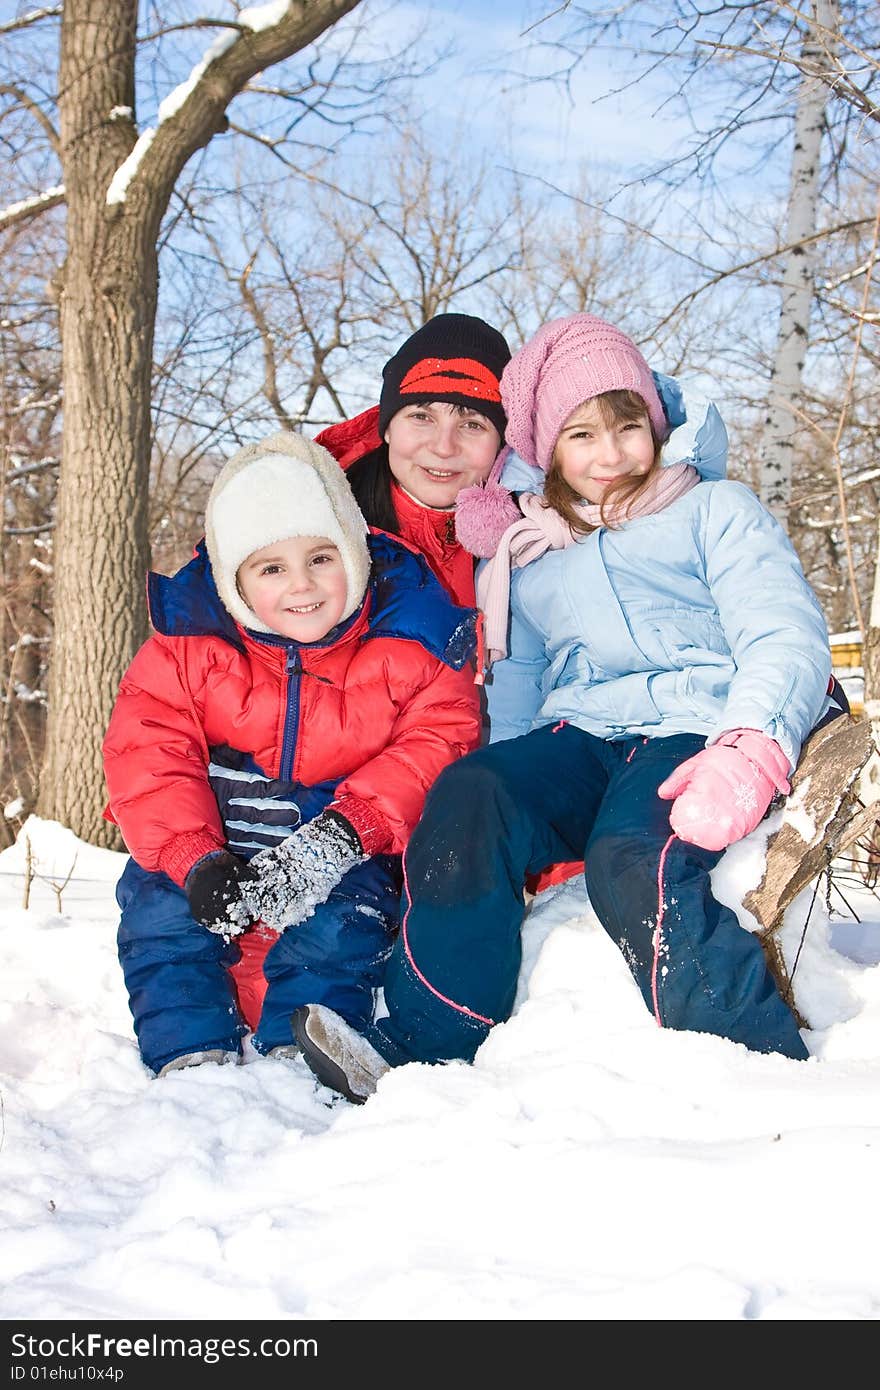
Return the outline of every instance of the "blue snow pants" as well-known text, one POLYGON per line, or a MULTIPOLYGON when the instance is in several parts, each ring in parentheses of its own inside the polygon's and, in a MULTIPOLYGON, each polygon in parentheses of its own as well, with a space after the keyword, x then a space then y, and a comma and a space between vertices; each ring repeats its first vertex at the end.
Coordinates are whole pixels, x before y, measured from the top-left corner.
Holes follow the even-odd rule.
POLYGON ((712 1033, 759 1051, 803 1060, 808 1056, 793 1014, 781 998, 759 942, 711 892, 710 871, 721 855, 670 837, 669 802, 658 797, 657 788, 673 769, 706 745, 697 734, 606 742, 565 723, 480 749, 445 769, 430 791, 422 817, 404 856, 403 922, 385 974, 384 993, 388 1015, 363 1031, 393 1066, 413 1060, 471 1059, 492 1025, 510 1017, 521 961, 524 878, 549 863, 583 858, 591 906, 622 954, 659 1026, 712 1033), (655 960, 655 932, 660 908, 662 859, 662 923, 655 960))
MULTIPOLYGON (((115 893, 121 910, 118 950, 141 1054, 146 1065, 156 1072, 175 1057, 195 1051, 217 1049, 238 1053, 246 1028, 238 1011, 235 991, 228 969, 239 958, 239 947, 193 920, 184 891, 165 875, 146 871, 130 858, 115 893)), ((399 916, 399 862, 387 856, 377 856, 351 869, 326 901, 302 923, 283 932, 266 955, 263 969, 268 983, 258 1027, 252 1038, 255 1050, 265 1054, 275 1046, 294 1042, 289 1020, 299 1005, 322 1002, 361 1031, 372 1017, 376 989, 380 986, 399 916)))

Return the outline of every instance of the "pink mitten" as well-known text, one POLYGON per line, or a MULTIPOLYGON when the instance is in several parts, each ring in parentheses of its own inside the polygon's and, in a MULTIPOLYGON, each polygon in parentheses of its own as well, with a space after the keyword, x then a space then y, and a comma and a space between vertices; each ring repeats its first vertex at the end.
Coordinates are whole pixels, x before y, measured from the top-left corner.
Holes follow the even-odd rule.
POLYGON ((764 816, 776 791, 786 794, 791 790, 787 778, 789 760, 778 744, 768 736, 755 730, 739 729, 725 734, 713 745, 704 749, 680 765, 658 788, 659 797, 673 800, 669 818, 671 826, 680 839, 710 850, 721 850, 750 833, 764 816))

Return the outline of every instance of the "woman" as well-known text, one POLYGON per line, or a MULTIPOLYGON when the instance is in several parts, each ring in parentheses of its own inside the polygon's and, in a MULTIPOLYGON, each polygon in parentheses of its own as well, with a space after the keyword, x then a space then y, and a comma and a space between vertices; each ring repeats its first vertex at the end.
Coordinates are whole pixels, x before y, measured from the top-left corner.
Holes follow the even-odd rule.
MULTIPOLYGON (((499 383, 511 353, 503 336, 480 318, 456 313, 438 314, 409 337, 385 365, 379 404, 354 418, 326 429, 316 438, 344 467, 359 506, 370 525, 401 537, 424 555, 431 568, 458 604, 474 606, 474 555, 465 550, 456 533, 456 501, 465 489, 476 487, 481 491, 501 451, 506 420, 499 383)), ((508 493, 497 487, 490 490, 508 524, 520 515, 508 493)))

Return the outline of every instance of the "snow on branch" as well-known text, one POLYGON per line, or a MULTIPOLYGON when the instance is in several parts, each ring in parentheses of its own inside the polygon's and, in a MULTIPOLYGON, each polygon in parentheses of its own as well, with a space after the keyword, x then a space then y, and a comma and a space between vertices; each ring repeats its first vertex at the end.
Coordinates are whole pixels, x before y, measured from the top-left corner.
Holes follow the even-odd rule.
POLYGON ((25 28, 40 22, 44 19, 60 17, 63 7, 59 5, 34 10, 18 17, 0 26, 0 35, 25 28))
POLYGON ((39 194, 11 205, 0 211, 0 231, 25 220, 35 217, 64 202, 66 197, 64 185, 58 185, 39 194))
POLYGON ((60 458, 49 456, 36 461, 17 466, 5 473, 4 478, 5 483, 12 483, 24 477, 59 466, 60 458))

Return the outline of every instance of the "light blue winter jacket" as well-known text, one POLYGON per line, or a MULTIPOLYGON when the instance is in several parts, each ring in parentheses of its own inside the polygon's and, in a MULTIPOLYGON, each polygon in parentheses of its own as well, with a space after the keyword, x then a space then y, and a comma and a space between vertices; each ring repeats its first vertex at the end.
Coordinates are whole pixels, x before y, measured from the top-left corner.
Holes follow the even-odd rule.
MULTIPOLYGON (((735 727, 758 729, 778 741, 795 767, 802 743, 826 709, 831 660, 826 620, 784 530, 745 485, 725 479, 728 436, 715 406, 699 407, 699 428, 687 424, 680 389, 673 380, 654 374, 674 430, 662 454, 665 465, 685 460, 696 467, 704 480, 660 513, 631 520, 618 529, 601 528, 560 551, 551 551, 512 574, 508 657, 493 664, 486 685, 493 743, 561 719, 602 738, 659 737, 686 732, 704 734, 708 744, 735 727)), ((543 474, 512 454, 502 474, 502 483, 515 492, 542 491, 543 474)))

